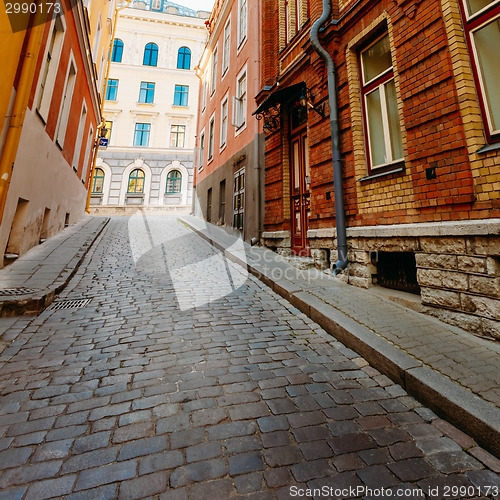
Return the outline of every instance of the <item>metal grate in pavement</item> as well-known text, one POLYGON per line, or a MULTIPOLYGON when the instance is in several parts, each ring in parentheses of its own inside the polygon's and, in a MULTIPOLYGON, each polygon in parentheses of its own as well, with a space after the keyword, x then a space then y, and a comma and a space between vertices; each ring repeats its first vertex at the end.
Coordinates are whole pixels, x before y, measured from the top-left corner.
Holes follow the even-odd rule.
POLYGON ((28 288, 21 287, 17 288, 0 289, 0 296, 9 296, 22 295, 36 292, 39 290, 28 288))
POLYGON ((75 300, 64 300, 57 302, 53 303, 49 308, 51 310, 69 309, 76 308, 82 308, 90 303, 91 299, 77 299, 75 300))

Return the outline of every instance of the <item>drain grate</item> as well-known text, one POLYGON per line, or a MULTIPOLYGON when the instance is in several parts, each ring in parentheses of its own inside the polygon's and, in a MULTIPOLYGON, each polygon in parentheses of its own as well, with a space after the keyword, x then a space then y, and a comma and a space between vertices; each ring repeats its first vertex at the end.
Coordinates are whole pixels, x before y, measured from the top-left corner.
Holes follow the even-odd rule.
POLYGON ((0 296, 9 296, 22 295, 36 292, 39 290, 28 288, 20 287, 18 288, 0 289, 0 296))
POLYGON ((57 302, 51 305, 49 309, 52 310, 71 309, 78 308, 82 308, 90 303, 91 299, 77 299, 75 300, 65 300, 57 302))

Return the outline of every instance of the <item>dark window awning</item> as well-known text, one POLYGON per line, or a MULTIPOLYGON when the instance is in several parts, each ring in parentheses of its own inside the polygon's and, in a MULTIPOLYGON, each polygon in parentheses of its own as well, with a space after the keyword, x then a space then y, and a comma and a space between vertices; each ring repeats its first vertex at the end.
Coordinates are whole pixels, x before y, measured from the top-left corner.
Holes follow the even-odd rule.
POLYGON ((264 100, 259 106, 252 114, 256 115, 276 106, 276 105, 286 103, 299 96, 303 94, 306 88, 306 84, 303 82, 286 87, 282 88, 279 87, 264 100))

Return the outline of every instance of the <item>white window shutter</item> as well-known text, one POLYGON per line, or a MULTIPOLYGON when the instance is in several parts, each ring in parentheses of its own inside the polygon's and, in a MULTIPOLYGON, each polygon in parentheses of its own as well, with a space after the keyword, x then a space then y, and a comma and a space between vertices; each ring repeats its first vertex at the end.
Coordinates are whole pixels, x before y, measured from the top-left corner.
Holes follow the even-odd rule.
POLYGON ((237 111, 238 104, 238 100, 235 95, 232 98, 232 125, 236 127, 239 127, 238 120, 238 109, 237 111))

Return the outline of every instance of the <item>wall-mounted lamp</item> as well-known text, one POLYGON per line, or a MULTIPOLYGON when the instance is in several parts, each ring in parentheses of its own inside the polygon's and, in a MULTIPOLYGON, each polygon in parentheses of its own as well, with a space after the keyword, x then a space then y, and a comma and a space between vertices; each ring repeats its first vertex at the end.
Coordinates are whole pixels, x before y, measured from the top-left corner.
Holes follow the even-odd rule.
POLYGON ((258 120, 263 120, 263 129, 266 131, 271 132, 275 131, 279 129, 281 124, 280 121, 280 105, 278 104, 262 111, 255 115, 258 120))
POLYGON ((312 109, 317 113, 323 118, 325 118, 325 104, 318 105, 314 105, 315 97, 311 90, 306 87, 303 92, 299 100, 299 105, 305 108, 308 107, 312 109))

